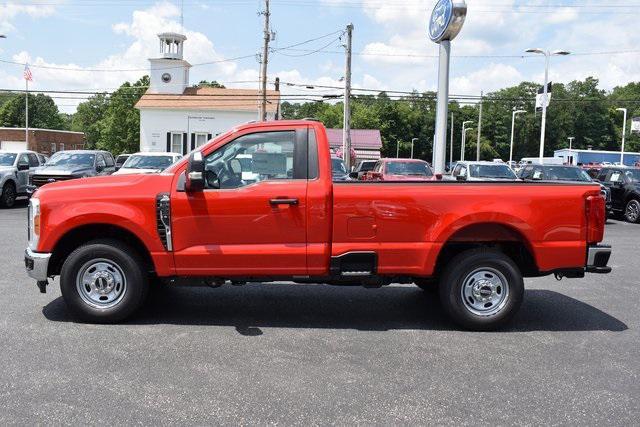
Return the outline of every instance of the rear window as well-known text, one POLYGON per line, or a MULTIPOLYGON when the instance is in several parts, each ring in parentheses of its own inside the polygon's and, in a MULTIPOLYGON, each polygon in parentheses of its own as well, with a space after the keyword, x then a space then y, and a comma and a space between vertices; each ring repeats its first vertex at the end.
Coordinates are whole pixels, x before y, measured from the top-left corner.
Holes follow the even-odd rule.
POLYGON ((547 166, 544 170, 544 179, 548 180, 567 181, 574 181, 589 182, 592 180, 587 173, 583 170, 578 168, 569 167, 551 166, 547 166))
POLYGON ((517 178, 514 172, 507 165, 501 164, 494 165, 469 165, 470 172, 470 176, 480 178, 496 178, 515 179, 517 178))
POLYGON ((386 166, 386 173, 392 175, 404 175, 411 176, 409 175, 422 176, 432 176, 433 174, 428 164, 420 162, 388 162, 386 166))

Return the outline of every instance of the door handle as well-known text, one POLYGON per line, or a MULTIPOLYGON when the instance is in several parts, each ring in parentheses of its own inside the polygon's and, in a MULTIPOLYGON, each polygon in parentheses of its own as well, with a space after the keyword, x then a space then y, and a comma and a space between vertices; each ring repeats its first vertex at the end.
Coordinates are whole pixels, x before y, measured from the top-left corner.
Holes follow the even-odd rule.
POLYGON ((273 199, 270 199, 269 203, 273 206, 284 205, 298 205, 298 199, 296 198, 277 198, 273 199))

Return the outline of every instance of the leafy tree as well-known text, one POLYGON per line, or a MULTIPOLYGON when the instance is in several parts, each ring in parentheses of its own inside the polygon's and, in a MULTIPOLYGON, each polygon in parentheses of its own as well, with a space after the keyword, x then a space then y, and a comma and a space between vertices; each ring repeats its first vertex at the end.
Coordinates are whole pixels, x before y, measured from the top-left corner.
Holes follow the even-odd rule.
POLYGON ((127 82, 121 85, 108 99, 108 105, 102 118, 99 123, 99 135, 97 145, 98 148, 106 150, 116 154, 127 152, 135 152, 139 150, 140 138, 140 117, 139 112, 135 109, 135 105, 145 92, 149 84, 149 76, 144 76, 132 85, 131 83, 127 82))
POLYGON ((91 97, 86 101, 78 105, 76 112, 72 117, 71 126, 71 130, 84 132, 88 147, 95 147, 100 139, 100 134, 102 127, 102 121, 109 105, 109 99, 106 93, 102 93, 91 97))
MULTIPOLYGON (((28 94, 29 108, 29 128, 57 129, 64 129, 64 122, 59 113, 57 106, 50 96, 43 94, 35 94, 28 94)), ((25 127, 25 95, 15 95, 0 108, 0 126, 7 127, 25 127)))
POLYGON ((197 85, 193 85, 193 87, 203 87, 220 88, 224 88, 226 87, 222 84, 214 80, 211 81, 201 80, 197 85))

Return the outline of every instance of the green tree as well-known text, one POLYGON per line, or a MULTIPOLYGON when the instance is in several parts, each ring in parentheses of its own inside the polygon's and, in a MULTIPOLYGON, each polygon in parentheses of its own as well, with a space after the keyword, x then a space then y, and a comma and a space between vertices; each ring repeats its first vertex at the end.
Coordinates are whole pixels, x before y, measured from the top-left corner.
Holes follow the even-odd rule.
POLYGON ((103 117, 100 121, 99 137, 97 147, 111 152, 117 154, 128 152, 135 152, 139 150, 140 140, 140 117, 139 112, 135 109, 135 105, 145 92, 149 84, 149 76, 144 76, 133 84, 127 82, 121 85, 109 98, 107 107, 103 117))
POLYGON ((222 84, 214 80, 210 81, 210 82, 206 80, 202 80, 197 84, 192 86, 195 87, 203 87, 220 88, 224 88, 226 87, 222 84))
POLYGON ((100 139, 100 135, 102 128, 102 122, 109 104, 109 99, 106 93, 102 93, 91 97, 86 101, 78 105, 76 112, 73 116, 71 123, 71 130, 76 131, 84 132, 89 147, 95 147, 100 139))
MULTIPOLYGON (((60 116, 58 108, 53 100, 50 96, 43 94, 35 94, 29 94, 29 128, 57 129, 64 129, 64 122, 60 116)), ((9 127, 25 127, 25 95, 15 95, 0 108, 0 126, 9 127)))

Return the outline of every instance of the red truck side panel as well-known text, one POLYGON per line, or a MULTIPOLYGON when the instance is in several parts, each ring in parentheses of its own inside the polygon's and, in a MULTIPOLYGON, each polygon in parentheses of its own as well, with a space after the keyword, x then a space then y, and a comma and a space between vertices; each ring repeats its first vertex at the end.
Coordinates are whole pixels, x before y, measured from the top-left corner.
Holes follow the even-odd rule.
POLYGON ((446 241, 473 224, 499 224, 519 234, 531 250, 540 271, 584 266, 586 249, 584 194, 594 190, 595 186, 487 183, 422 183, 418 184, 400 183, 373 184, 365 183, 334 183, 334 200, 333 257, 354 250, 375 250, 378 254, 378 272, 384 274, 431 275, 440 249, 446 241))

